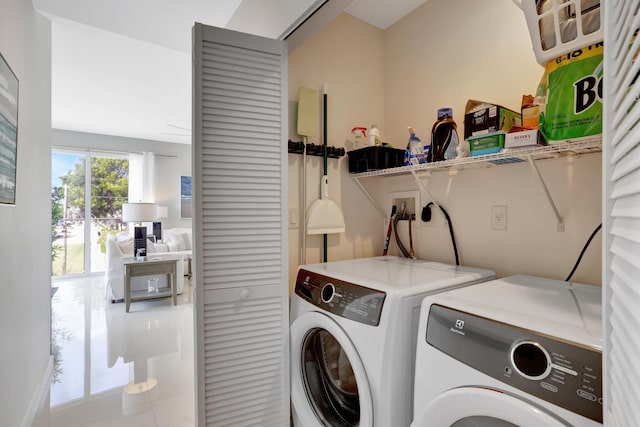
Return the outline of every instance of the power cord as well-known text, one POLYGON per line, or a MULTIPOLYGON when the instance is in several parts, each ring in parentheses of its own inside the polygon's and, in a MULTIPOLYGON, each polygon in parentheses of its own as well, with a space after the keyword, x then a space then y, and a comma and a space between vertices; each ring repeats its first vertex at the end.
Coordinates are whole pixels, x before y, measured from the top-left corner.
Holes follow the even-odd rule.
MULTIPOLYGON (((456 265, 460 265, 458 252, 457 245, 455 240, 453 227, 451 219, 448 213, 441 204, 439 207, 446 219, 448 226, 452 243, 455 259, 456 265)), ((433 202, 429 202, 426 206, 430 213, 430 206, 435 205, 433 202)), ((426 215, 430 219, 430 215, 426 215)))
POLYGON ((583 256, 591 242, 597 233, 601 228, 602 227, 602 223, 600 223, 591 234, 583 248, 573 268, 565 280, 566 281, 570 281, 570 280, 577 269, 580 263, 583 256))

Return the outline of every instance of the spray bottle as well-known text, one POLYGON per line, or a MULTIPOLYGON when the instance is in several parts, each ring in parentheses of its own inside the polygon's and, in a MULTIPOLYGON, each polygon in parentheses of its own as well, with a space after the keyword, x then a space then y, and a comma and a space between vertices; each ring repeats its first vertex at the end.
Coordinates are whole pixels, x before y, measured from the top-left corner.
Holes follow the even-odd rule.
POLYGON ((368 130, 364 127, 356 127, 352 128, 351 133, 353 133, 355 137, 354 145, 354 149, 358 149, 364 147, 363 141, 366 137, 366 130, 368 130))

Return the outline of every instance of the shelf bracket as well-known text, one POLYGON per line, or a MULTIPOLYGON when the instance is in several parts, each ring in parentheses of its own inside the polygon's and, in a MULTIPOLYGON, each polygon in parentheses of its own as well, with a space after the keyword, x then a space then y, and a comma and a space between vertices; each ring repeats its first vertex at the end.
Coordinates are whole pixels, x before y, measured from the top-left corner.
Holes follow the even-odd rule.
POLYGON ((560 215, 546 184, 536 164, 531 156, 527 156, 529 163, 532 167, 543 189, 548 201, 555 216, 557 221, 557 232, 565 232, 565 225, 563 219, 560 215))
MULTIPOLYGON (((427 195, 431 202, 435 205, 436 209, 437 210, 441 209, 439 205, 431 194, 428 190, 426 186, 418 176, 416 172, 413 170, 411 170, 411 174, 412 174, 416 182, 422 191, 427 195)), ((416 209, 418 208, 417 206, 416 209)))
POLYGON ((354 180, 360 189, 365 195, 368 199, 382 216, 386 221, 386 215, 387 215, 378 205, 370 194, 364 187, 360 181, 358 177, 353 177, 354 180))

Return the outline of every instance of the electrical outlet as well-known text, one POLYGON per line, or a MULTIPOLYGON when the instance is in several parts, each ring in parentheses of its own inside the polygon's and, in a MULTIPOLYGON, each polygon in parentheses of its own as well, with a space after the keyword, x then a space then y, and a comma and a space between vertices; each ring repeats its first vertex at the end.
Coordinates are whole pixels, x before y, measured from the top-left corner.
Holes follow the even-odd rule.
POLYGON ((507 206, 501 205, 495 205, 497 206, 492 206, 491 211, 491 230, 507 230, 507 206))

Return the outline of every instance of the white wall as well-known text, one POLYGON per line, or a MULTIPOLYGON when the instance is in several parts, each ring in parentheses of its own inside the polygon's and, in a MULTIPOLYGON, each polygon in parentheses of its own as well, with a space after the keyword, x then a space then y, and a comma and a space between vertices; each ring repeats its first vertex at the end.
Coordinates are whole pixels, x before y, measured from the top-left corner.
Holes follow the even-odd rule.
POLYGON ((46 425, 48 410, 48 381, 51 373, 50 342, 50 268, 51 264, 50 229, 50 181, 51 73, 50 26, 48 20, 33 11, 31 2, 22 0, 3 0, 0 15, 0 51, 19 79, 19 96, 16 206, 0 205, 0 234, 2 241, 0 248, 0 286, 2 290, 0 301, 0 339, 3 343, 0 352, 0 426, 46 425), (46 415, 42 419, 37 412, 43 408, 46 415))
MULTIPOLYGON (((357 126, 369 127, 373 123, 384 129, 383 32, 347 14, 341 15, 289 55, 289 94, 292 124, 290 134, 292 139, 301 140, 295 133, 296 112, 299 87, 305 87, 319 90, 319 100, 322 96, 321 86, 325 81, 328 85, 328 145, 353 149, 351 129, 357 126)), ((347 156, 339 159, 328 159, 329 197, 341 206, 346 222, 346 233, 328 235, 328 260, 337 260, 374 256, 382 246, 381 236, 371 230, 382 230, 383 221, 380 215, 367 205, 368 200, 348 175, 347 156)), ((298 228, 304 219, 304 212, 320 197, 320 182, 323 166, 322 157, 307 157, 307 200, 306 209, 301 206, 303 173, 302 155, 289 153, 289 208, 294 209, 298 228)), ((301 262, 298 249, 301 241, 300 228, 289 229, 289 251, 290 283, 293 284, 297 267, 301 262)), ((306 263, 322 262, 323 254, 323 235, 307 236, 306 263)), ((318 133, 308 141, 315 144, 321 144, 322 121, 318 118, 318 133)))
MULTIPOLYGON (((439 107, 452 106, 462 136, 464 105, 469 98, 497 103, 519 111, 522 94, 534 94, 543 71, 536 62, 523 12, 509 0, 431 0, 385 31, 385 133, 399 149, 406 144, 406 125, 413 125, 421 137, 428 138, 439 107)), ((523 273, 563 279, 569 274, 587 238, 601 221, 601 154, 580 157, 538 161, 538 165, 565 222, 566 232, 557 232, 555 219, 531 167, 526 163, 481 170, 467 170, 451 176, 447 173, 434 173, 428 181, 428 189, 451 215, 463 264, 494 269, 499 276, 523 273), (490 230, 491 205, 507 205, 508 231, 490 230)), ((443 220, 438 227, 422 227, 413 234, 418 257, 453 263, 451 244, 443 220)), ((573 280, 601 284, 601 242, 599 234, 591 244, 573 280)), ((412 177, 383 180, 376 189, 384 188, 388 191, 417 189, 412 177)), ((390 208, 387 196, 378 190, 378 200, 386 210, 390 208)), ((423 206, 430 200, 422 193, 423 206)))
MULTIPOLYGON (((435 199, 444 206, 451 217, 462 264, 493 269, 500 277, 522 273, 564 280, 571 270, 587 238, 601 221, 600 206, 601 184, 601 154, 593 154, 588 156, 543 160, 537 163, 565 223, 566 232, 558 232, 555 218, 532 168, 526 163, 504 165, 487 169, 471 169, 452 174, 448 172, 434 172, 425 181, 428 189, 435 199), (492 205, 507 205, 507 231, 491 230, 490 214, 492 205)), ((450 263, 455 261, 448 229, 439 214, 435 228, 425 222, 413 227, 414 247, 418 258, 450 263)), ((390 209, 388 193, 417 189, 413 177, 388 178, 376 177, 365 181, 365 186, 373 191, 379 204, 390 209)), ((591 244, 573 278, 575 281, 596 284, 601 284, 601 239, 599 234, 591 244)), ((405 224, 401 234, 404 244, 409 243, 405 224)), ((430 201, 423 192, 421 196, 423 206, 430 201)), ((392 242, 392 254, 399 254, 392 242)))
POLYGON ((136 153, 151 152, 155 153, 155 173, 154 182, 155 202, 159 205, 168 207, 169 217, 161 220, 163 229, 178 227, 191 227, 192 219, 180 219, 180 176, 191 176, 191 145, 171 143, 106 135, 54 129, 52 133, 52 145, 56 148, 65 148, 87 150, 127 153, 132 152, 136 153))
MULTIPOLYGON (((523 12, 509 0, 430 0, 384 32, 344 14, 289 56, 290 99, 295 100, 299 86, 317 87, 321 81, 329 81, 329 145, 352 147, 351 126, 377 124, 381 129, 383 140, 404 150, 408 136, 407 126, 412 125, 421 138, 428 138, 439 107, 451 106, 462 137, 464 105, 469 98, 497 103, 518 111, 522 95, 534 93, 543 71, 535 60, 523 12)), ((584 157, 543 160, 537 163, 566 224, 566 232, 557 232, 555 218, 531 167, 525 163, 456 173, 436 172, 427 181, 428 189, 451 215, 462 264, 493 269, 500 276, 521 273, 564 279, 570 271, 588 237, 601 220, 601 154, 593 154, 584 157), (500 231, 490 230, 490 211, 492 205, 506 205, 508 209, 508 230, 500 231)), ((344 209, 347 232, 329 237, 329 260, 381 255, 386 227, 383 217, 366 198, 348 174, 347 158, 329 161, 330 196, 344 209)), ((439 216, 434 225, 422 223, 413 233, 417 258, 454 263, 447 226, 439 216)), ((362 182, 384 212, 390 212, 390 192, 419 190, 413 178, 409 176, 394 178, 365 178, 362 182)), ((588 283, 601 284, 601 242, 599 234, 593 241, 573 279, 588 283)), ((290 207, 298 207, 300 159, 290 154, 290 207)), ((319 170, 313 159, 309 161, 308 206, 316 199, 319 170)), ((306 262, 321 261, 321 239, 311 238, 306 262)), ((290 233, 291 272, 295 271, 298 234, 290 233)), ((429 202, 426 194, 421 194, 422 206, 429 202)), ((400 254, 393 243, 390 253, 400 254)), ((408 246, 406 230, 403 238, 408 246)))
POLYGON ((522 94, 534 94, 544 69, 536 63, 523 12, 509 0, 429 0, 406 17, 386 30, 384 35, 385 69, 385 135, 397 148, 404 148, 408 139, 407 126, 411 124, 421 138, 427 138, 437 117, 437 108, 452 107, 462 137, 464 107, 468 98, 497 103, 519 112, 522 94))

